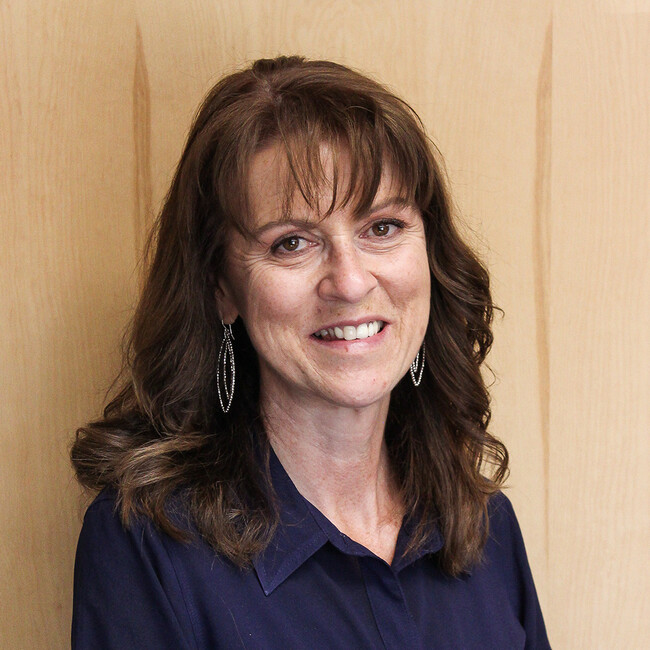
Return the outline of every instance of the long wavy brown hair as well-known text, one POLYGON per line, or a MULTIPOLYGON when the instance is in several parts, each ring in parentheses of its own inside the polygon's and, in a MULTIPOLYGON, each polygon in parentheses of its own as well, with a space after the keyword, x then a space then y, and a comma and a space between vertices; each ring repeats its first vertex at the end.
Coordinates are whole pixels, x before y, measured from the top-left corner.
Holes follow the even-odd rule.
POLYGON ((180 495, 191 527, 219 553, 244 566, 269 542, 277 522, 268 470, 268 444, 260 423, 258 359, 240 319, 234 325, 238 381, 230 413, 221 412, 216 387, 222 329, 215 299, 215 285, 222 272, 226 247, 234 228, 247 234, 247 171, 254 153, 274 142, 283 145, 287 162, 286 205, 298 190, 310 206, 317 205, 318 191, 324 181, 319 155, 323 144, 346 155, 351 175, 342 188, 335 159, 332 206, 352 201, 359 212, 371 205, 386 164, 397 177, 404 194, 418 205, 425 223, 432 286, 430 317, 425 342, 427 363, 421 385, 416 390, 407 375, 393 390, 385 433, 388 449, 415 532, 409 551, 419 548, 436 525, 445 539, 439 562, 447 573, 457 575, 479 560, 488 533, 487 502, 507 478, 508 455, 504 445, 486 431, 490 420, 489 395, 480 369, 492 343, 491 324, 494 310, 487 271, 460 236, 454 224, 438 154, 413 110, 382 85, 342 65, 292 56, 262 60, 217 82, 199 109, 150 241, 146 282, 128 334, 124 364, 114 396, 99 419, 78 430, 70 454, 79 481, 89 489, 114 488, 122 519, 127 526, 135 514, 149 516, 164 532, 184 541, 192 535, 169 514, 170 497, 180 495))

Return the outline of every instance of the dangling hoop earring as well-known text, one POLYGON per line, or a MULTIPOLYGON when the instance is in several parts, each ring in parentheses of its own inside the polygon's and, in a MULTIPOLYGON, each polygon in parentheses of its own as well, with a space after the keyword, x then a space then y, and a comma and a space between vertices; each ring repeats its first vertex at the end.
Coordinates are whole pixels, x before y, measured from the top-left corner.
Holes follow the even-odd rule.
POLYGON ((421 349, 418 352, 415 358, 410 367, 410 373, 414 386, 418 387, 420 384, 423 376, 423 372, 425 364, 425 347, 423 342, 421 349), (421 355, 421 364, 420 361, 420 353, 421 355))
POLYGON ((235 384, 235 362, 234 351, 232 343, 234 337, 231 324, 224 324, 222 319, 223 333, 223 340, 219 351, 217 381, 217 390, 220 403, 223 413, 229 412, 233 397, 235 384))

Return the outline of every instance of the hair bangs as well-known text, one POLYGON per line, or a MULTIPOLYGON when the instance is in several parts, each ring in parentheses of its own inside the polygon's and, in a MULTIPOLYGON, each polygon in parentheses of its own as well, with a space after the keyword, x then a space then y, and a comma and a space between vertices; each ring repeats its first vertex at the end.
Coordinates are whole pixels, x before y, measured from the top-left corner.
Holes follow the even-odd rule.
POLYGON ((337 209, 350 208, 354 215, 362 216, 370 211, 382 180, 389 174, 391 196, 422 208, 419 189, 423 182, 422 171, 428 168, 414 144, 392 132, 383 115, 356 105, 343 106, 337 111, 317 106, 284 106, 276 106, 275 127, 258 145, 247 161, 239 160, 237 179, 229 183, 229 211, 233 226, 246 235, 251 236, 254 217, 251 213, 248 192, 242 190, 254 155, 267 147, 277 146, 279 155, 276 159, 281 201, 281 218, 288 221, 295 217, 297 206, 306 207, 321 219, 327 218, 337 209))

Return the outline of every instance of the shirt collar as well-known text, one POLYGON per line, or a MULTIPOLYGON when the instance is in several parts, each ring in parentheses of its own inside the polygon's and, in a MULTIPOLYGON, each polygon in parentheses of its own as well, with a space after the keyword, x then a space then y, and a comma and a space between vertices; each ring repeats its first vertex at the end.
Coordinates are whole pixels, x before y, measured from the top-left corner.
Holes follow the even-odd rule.
MULTIPOLYGON (((272 484, 276 495, 279 514, 278 526, 270 543, 253 561, 253 565, 264 592, 268 596, 308 559, 328 542, 347 555, 375 557, 373 553, 342 533, 315 507, 300 494, 271 447, 270 452, 270 471, 272 484)), ((393 569, 397 572, 425 555, 439 551, 443 544, 442 536, 437 528, 433 529, 431 535, 417 553, 403 556, 412 532, 412 527, 408 522, 402 525, 398 538, 393 569)))
POLYGON ((297 490, 281 464, 275 453, 271 447, 269 460, 271 480, 274 489, 279 515, 279 522, 273 537, 268 545, 253 561, 253 565, 265 594, 268 595, 328 541, 328 537, 317 524, 310 511, 308 503, 297 490))

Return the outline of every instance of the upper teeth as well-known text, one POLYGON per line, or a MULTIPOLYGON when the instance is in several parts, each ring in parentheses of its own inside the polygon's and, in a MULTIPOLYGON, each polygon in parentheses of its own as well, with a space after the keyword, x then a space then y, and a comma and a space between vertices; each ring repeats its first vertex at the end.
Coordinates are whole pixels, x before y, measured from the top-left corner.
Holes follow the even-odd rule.
POLYGON ((329 337, 349 341, 359 339, 363 339, 376 335, 383 327, 384 323, 381 321, 372 321, 370 322, 361 324, 355 327, 350 325, 319 330, 315 335, 321 338, 329 337))

